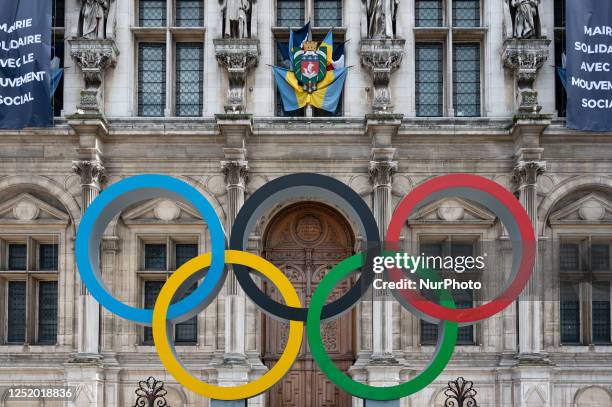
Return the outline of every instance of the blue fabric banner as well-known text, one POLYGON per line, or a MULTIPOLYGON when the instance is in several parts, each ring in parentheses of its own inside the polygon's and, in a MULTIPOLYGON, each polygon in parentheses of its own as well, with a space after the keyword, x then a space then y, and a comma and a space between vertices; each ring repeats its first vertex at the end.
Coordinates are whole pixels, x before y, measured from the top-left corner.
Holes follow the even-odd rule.
POLYGON ((50 77, 52 0, 1 0, 0 5, 0 128, 11 129, 19 129, 25 127, 47 127, 53 125, 53 115, 51 99, 51 82, 50 77))
POLYGON ((573 129, 602 132, 607 131, 612 131, 612 0, 566 0, 567 37, 566 44, 567 60, 566 87, 568 100, 567 107, 567 126, 573 129))

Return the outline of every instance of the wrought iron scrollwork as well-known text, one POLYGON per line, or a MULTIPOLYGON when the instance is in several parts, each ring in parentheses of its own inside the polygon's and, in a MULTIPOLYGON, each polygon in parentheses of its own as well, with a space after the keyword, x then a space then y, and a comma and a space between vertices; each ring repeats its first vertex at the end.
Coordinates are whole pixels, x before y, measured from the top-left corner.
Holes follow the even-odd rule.
POLYGON ((165 398, 167 392, 164 388, 164 381, 159 381, 150 376, 147 380, 139 382, 139 387, 135 390, 135 394, 138 396, 135 405, 132 407, 170 407, 165 398))
POLYGON ((475 397, 477 392, 473 387, 473 381, 466 381, 462 376, 453 381, 449 381, 447 387, 443 393, 447 397, 444 404, 444 407, 478 407, 475 397))

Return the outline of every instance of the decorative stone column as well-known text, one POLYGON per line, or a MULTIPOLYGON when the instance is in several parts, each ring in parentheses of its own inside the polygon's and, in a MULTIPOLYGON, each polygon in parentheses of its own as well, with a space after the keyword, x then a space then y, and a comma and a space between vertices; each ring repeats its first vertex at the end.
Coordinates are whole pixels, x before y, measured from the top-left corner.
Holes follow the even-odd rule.
POLYGON ((225 112, 238 114, 245 113, 246 109, 246 83, 249 70, 258 64, 260 52, 258 39, 250 38, 225 38, 221 39, 214 39, 215 53, 218 63, 227 71, 229 83, 226 103, 224 107, 225 112))
POLYGON ((536 114, 540 112, 542 108, 539 104, 538 97, 538 92, 535 88, 535 82, 539 71, 549 57, 549 46, 551 41, 547 39, 523 39, 511 38, 505 40, 503 45, 502 56, 503 63, 506 68, 513 70, 515 79, 516 108, 519 114, 536 114))
POLYGON ((362 39, 360 51, 362 65, 366 67, 370 72, 373 82, 372 109, 374 113, 389 113, 393 111, 393 107, 391 101, 391 93, 389 85, 391 73, 400 67, 404 53, 405 40, 399 39, 362 39))
MULTIPOLYGON (((102 357, 99 354, 99 332, 100 308, 98 303, 87 291, 83 283, 81 282, 78 306, 78 330, 77 359, 98 359, 102 357)), ((101 185, 105 179, 105 169, 100 160, 95 159, 93 160, 83 160, 73 161, 72 167, 74 172, 81 177, 82 199, 82 211, 83 213, 98 195, 101 189, 101 185)))
POLYGON ((69 118, 81 118, 85 117, 96 118, 104 115, 104 81, 105 73, 108 68, 116 66, 116 58, 120 54, 113 39, 90 39, 81 38, 69 40, 71 56, 82 71, 85 86, 81 91, 81 98, 75 114, 69 118))

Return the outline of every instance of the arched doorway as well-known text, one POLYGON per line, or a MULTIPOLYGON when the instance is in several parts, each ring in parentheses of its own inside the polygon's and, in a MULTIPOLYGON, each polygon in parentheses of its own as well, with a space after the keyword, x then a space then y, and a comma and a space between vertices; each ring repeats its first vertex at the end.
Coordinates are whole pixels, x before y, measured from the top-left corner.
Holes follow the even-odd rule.
MULTIPOLYGON (((346 220, 338 211, 324 204, 308 202, 291 205, 280 211, 270 222, 264 235, 263 256, 281 269, 290 279, 298 292, 302 304, 308 304, 311 296, 318 283, 332 266, 354 253, 355 238, 351 228, 346 220)), ((304 335, 300 355, 285 378, 269 390, 267 400, 270 407, 288 406, 303 407, 350 407, 351 397, 331 383, 320 371, 310 355, 306 335, 304 335)), ((354 342, 352 313, 348 313, 321 326, 322 335, 326 348, 338 367, 346 371, 354 361, 353 342, 354 342)), ((264 315, 263 359, 267 366, 272 366, 279 358, 286 344, 288 325, 264 315)), ((347 291, 352 281, 345 281, 335 289, 331 297, 335 298, 347 291)), ((280 297, 272 285, 264 283, 265 291, 272 297, 279 301, 280 297)))

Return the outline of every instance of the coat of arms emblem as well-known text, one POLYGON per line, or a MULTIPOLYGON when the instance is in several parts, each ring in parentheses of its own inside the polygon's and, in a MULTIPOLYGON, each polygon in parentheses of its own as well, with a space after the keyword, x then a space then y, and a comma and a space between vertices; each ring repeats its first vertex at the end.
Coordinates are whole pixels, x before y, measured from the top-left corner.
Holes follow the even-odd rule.
POLYGON ((293 66, 293 70, 298 81, 305 91, 311 93, 317 89, 317 84, 325 78, 327 67, 327 46, 322 46, 317 49, 317 42, 313 41, 305 41, 302 48, 294 53, 293 66))

